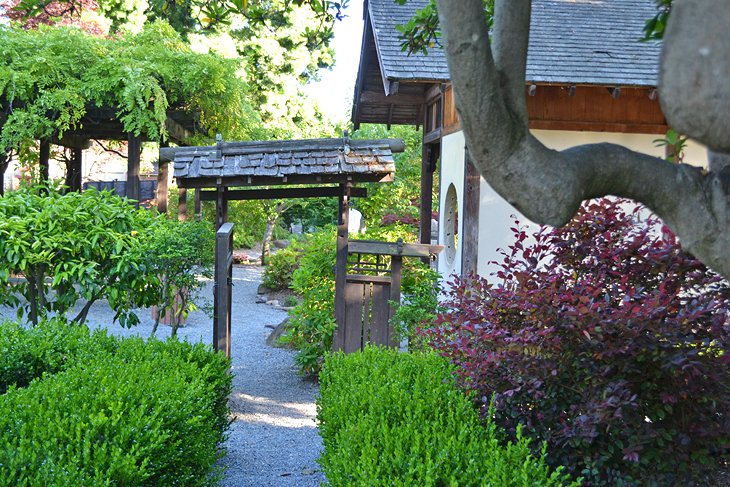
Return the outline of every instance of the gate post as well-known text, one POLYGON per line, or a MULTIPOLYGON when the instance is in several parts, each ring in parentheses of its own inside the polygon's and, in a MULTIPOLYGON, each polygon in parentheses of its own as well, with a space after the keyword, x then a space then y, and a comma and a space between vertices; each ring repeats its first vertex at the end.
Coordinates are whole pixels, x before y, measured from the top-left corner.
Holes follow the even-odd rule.
POLYGON ((215 351, 223 351, 228 358, 231 354, 231 308, 232 294, 233 232, 234 227, 233 223, 225 223, 217 230, 216 237, 214 300, 213 345, 215 351))

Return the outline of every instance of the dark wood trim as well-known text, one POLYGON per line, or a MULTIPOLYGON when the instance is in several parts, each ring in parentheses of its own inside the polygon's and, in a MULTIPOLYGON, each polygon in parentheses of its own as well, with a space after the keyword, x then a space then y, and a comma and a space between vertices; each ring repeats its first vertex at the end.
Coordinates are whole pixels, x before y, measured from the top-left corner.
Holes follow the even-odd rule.
POLYGON ((465 150, 464 165, 464 185, 462 227, 462 232, 460 239, 462 257, 461 262, 461 276, 466 277, 471 274, 476 274, 478 267, 480 200, 480 193, 481 177, 477 169, 471 161, 467 150, 465 150))
POLYGON ((228 217, 228 205, 227 188, 223 186, 219 186, 214 193, 216 197, 216 230, 222 227, 225 222, 226 224, 228 217))
POLYGON ((443 132, 441 128, 438 128, 424 135, 422 143, 425 144, 429 144, 440 141, 442 137, 442 132, 443 132))
POLYGON ((214 300, 213 345, 215 351, 223 351, 228 358, 231 354, 231 315, 232 293, 232 251, 234 227, 233 223, 226 223, 218 229, 216 236, 214 300))
POLYGON ((534 120, 529 123, 530 129, 536 129, 560 131, 601 132, 607 132, 637 134, 665 134, 669 128, 667 124, 641 124, 619 123, 586 122, 574 121, 560 121, 534 120))
MULTIPOLYGON (((226 187, 269 186, 303 184, 303 185, 326 184, 341 184, 349 182, 353 183, 368 182, 387 182, 392 181, 392 173, 382 173, 378 174, 366 173, 359 174, 339 175, 339 174, 315 176, 309 175, 288 175, 286 180, 280 177, 243 176, 222 178, 222 182, 226 187)), ((177 183, 179 187, 190 188, 213 188, 217 187, 219 177, 214 177, 193 178, 177 178, 177 183)))
POLYGON ((202 203, 201 196, 202 198, 202 193, 200 189, 196 189, 194 195, 194 217, 196 221, 202 221, 202 203))
POLYGON ((419 211, 420 215, 419 234, 419 241, 423 244, 431 244, 431 239, 432 226, 431 224, 433 208, 433 186, 435 166, 440 152, 440 145, 434 144, 423 144, 422 149, 421 174, 420 183, 421 205, 419 211))
POLYGON ((442 138, 462 130, 460 123, 456 122, 458 123, 443 128, 442 133, 442 138))
MULTIPOLYGON (((226 197, 228 201, 237 200, 262 200, 275 199, 298 198, 333 197, 340 197, 342 191, 337 187, 314 187, 312 188, 287 188, 265 189, 237 190, 227 190, 226 197)), ((216 191, 200 191, 200 195, 201 201, 216 201, 216 191)), ((351 188, 350 197, 367 197, 367 188, 351 188)))
POLYGON ((81 182, 82 176, 82 158, 83 150, 80 148, 71 148, 71 160, 67 168, 66 183, 70 191, 80 192, 82 186, 81 182))

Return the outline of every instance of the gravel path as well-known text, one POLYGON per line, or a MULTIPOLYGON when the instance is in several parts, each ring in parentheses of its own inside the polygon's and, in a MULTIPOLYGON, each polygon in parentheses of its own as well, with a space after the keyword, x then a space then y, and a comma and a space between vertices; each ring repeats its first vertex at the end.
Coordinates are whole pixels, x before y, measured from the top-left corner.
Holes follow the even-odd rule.
MULTIPOLYGON (((233 418, 229 438, 224 445, 228 453, 223 462, 228 468, 222 487, 257 486, 292 486, 301 487, 318 486, 324 479, 316 462, 322 448, 315 424, 315 400, 318 390, 315 384, 303 381, 298 375, 291 351, 269 347, 264 343, 272 328, 286 318, 286 313, 268 305, 255 303, 257 288, 261 281, 261 268, 253 266, 234 267, 233 276, 232 335, 232 351, 233 393, 230 401, 233 418)), ((109 326, 113 313, 104 301, 94 304, 89 314, 89 327, 108 326, 112 333, 121 336, 150 336, 153 323, 149 310, 141 310, 138 314, 143 323, 131 329, 125 329, 117 324, 109 326)), ((186 326, 178 330, 178 336, 190 341, 210 343, 212 339, 212 319, 201 311, 190 315, 186 326)), ((14 319, 14 311, 0 307, 0 318, 14 319)), ((160 324, 156 335, 161 338, 169 336, 170 328, 160 324)), ((212 283, 208 282, 202 292, 204 296, 212 296, 212 283)))

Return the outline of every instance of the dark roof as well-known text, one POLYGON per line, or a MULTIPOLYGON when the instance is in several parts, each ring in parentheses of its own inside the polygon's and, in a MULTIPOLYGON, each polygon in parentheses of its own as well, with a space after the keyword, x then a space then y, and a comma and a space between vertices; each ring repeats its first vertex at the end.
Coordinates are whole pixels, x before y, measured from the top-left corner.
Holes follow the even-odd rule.
POLYGON ((584 85, 656 87, 660 47, 657 42, 640 42, 645 23, 657 13, 655 0, 534 0, 533 4, 526 78, 528 82, 584 85))
POLYGON ((215 146, 160 149, 161 160, 174 160, 174 176, 182 187, 203 187, 221 184, 225 186, 247 186, 283 184, 299 184, 345 182, 372 182, 391 178, 395 170, 393 152, 401 152, 404 148, 403 141, 396 139, 368 140, 355 140, 339 138, 284 141, 222 142, 215 146))
POLYGON ((416 81, 420 80, 437 81, 449 81, 449 74, 445 56, 442 48, 433 49, 426 55, 420 52, 409 55, 403 51, 401 45, 400 32, 396 30, 396 26, 406 24, 414 15, 416 11, 425 8, 430 0, 409 0, 403 5, 398 5, 392 0, 369 0, 369 11, 379 59, 382 71, 386 79, 416 81))
MULTIPOLYGON (((655 42, 640 42, 645 22, 656 14, 655 0, 533 0, 529 50, 527 64, 527 82, 580 85, 587 84, 607 86, 656 86, 660 47, 655 42)), ((401 49, 399 34, 395 26, 404 24, 420 9, 428 5, 428 0, 410 0, 404 5, 396 5, 393 0, 369 0, 369 12, 382 72, 386 79, 398 81, 426 81, 441 82, 449 79, 445 54, 441 46, 430 49, 428 55, 418 54, 409 55, 401 49)))

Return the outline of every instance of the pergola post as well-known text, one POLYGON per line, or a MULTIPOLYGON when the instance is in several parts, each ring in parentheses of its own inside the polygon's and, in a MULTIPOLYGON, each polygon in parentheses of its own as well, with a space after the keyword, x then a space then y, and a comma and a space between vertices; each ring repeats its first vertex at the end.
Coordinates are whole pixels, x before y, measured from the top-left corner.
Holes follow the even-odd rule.
MULTIPOLYGON (((202 221, 202 216, 201 193, 201 188, 196 188, 194 196, 194 215, 196 221, 202 221)), ((226 209, 227 211, 227 206, 226 209)))
POLYGON ((81 146, 71 147, 71 160, 67 166, 66 185, 69 191, 81 192, 81 180, 82 158, 83 150, 81 146))
MULTIPOLYGON (((168 209, 168 203, 169 189, 168 185, 169 177, 169 165, 168 161, 159 160, 158 163, 157 186, 156 196, 157 202, 157 209, 159 213, 166 214, 168 209)), ((161 142, 160 147, 167 147, 169 144, 165 142, 161 142)))
POLYGON ((187 188, 178 188, 178 221, 186 221, 187 217, 187 188))
POLYGON ((333 350, 340 350, 344 348, 344 340, 345 338, 342 327, 344 327, 346 317, 345 315, 346 311, 344 295, 345 290, 347 266, 347 255, 350 193, 352 188, 352 183, 347 182, 339 185, 340 189, 336 248, 335 283, 335 316, 337 327, 333 339, 333 350))
POLYGON ((136 201, 135 206, 139 208, 140 192, 140 183, 139 176, 141 149, 141 137, 128 132, 128 165, 126 189, 126 197, 136 201))
POLYGON ((216 190, 216 230, 220 228, 227 221, 228 217, 228 201, 226 193, 227 193, 226 187, 219 185, 216 190))
POLYGON ((40 180, 43 182, 47 182, 49 179, 49 171, 50 149, 50 141, 46 139, 40 141, 39 150, 39 160, 40 180))

